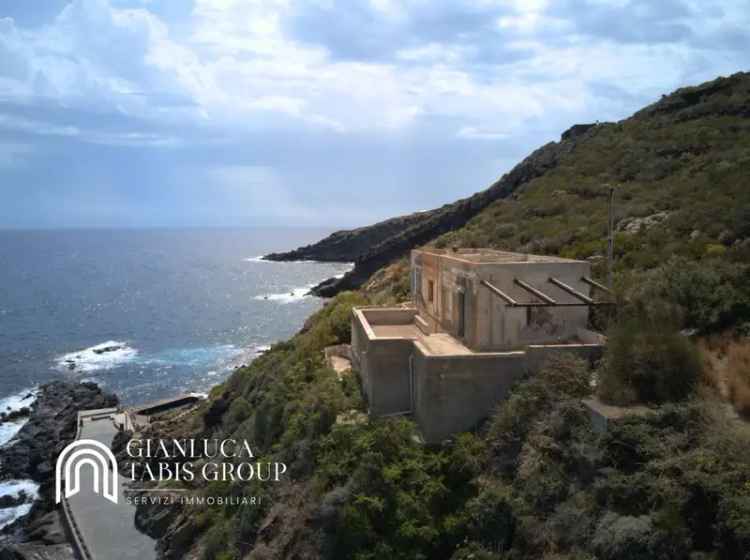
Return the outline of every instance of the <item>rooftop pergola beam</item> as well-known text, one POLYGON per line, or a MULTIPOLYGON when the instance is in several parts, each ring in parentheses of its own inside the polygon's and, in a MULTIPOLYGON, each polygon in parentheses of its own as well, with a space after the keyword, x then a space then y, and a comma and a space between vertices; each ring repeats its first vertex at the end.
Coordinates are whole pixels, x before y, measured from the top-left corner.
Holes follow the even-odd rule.
POLYGON ((614 293, 609 288, 587 276, 584 276, 580 279, 584 282, 608 294, 614 293))
POLYGON ((523 289, 540 299, 545 303, 553 305, 557 304, 557 301, 540 290, 534 287, 522 280, 515 278, 514 283, 523 289))
POLYGON ((481 283, 490 290, 490 292, 504 300, 508 305, 513 306, 519 306, 518 302, 510 296, 486 280, 482 280, 481 283))
POLYGON ((554 277, 550 277, 549 281, 574 297, 590 305, 595 304, 593 299, 558 279, 554 277))

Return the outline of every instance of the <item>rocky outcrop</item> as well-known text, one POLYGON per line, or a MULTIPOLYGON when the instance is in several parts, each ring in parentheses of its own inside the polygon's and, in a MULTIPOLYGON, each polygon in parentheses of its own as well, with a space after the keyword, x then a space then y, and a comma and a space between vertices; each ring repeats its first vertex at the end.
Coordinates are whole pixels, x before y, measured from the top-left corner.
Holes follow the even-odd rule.
POLYGON ((50 546, 27 544, 9 545, 0 548, 0 560, 76 560, 76 556, 71 546, 67 544, 54 545, 50 546))
POLYGON ((648 106, 635 114, 633 118, 656 117, 667 117, 673 121, 680 122, 708 116, 736 116, 744 118, 750 118, 750 108, 745 101, 748 91, 748 72, 739 72, 728 77, 722 77, 696 86, 681 88, 669 95, 664 95, 659 101, 648 106))
MULTIPOLYGON (((65 541, 64 533, 54 501, 54 466, 57 455, 76 435, 77 410, 103 408, 117 406, 118 400, 116 396, 103 392, 95 383, 76 383, 57 381, 41 386, 38 392, 37 399, 31 407, 29 418, 11 443, 0 449, 0 480, 16 479, 21 480, 31 479, 39 484, 39 498, 34 504, 28 516, 4 530, 16 542, 30 542, 38 545, 57 544, 65 541)), ((0 549, 0 554, 10 554, 7 547, 0 549)), ((21 558, 47 558, 38 556, 21 556, 21 558)))
POLYGON ((663 211, 644 217, 638 217, 626 218, 620 221, 617 225, 617 230, 625 233, 632 234, 638 233, 660 224, 666 220, 669 216, 669 212, 663 211))
POLYGON ((372 248, 390 237, 397 235, 407 229, 430 218, 436 210, 424 212, 419 212, 382 221, 372 225, 350 230, 337 231, 320 241, 289 252, 279 253, 274 253, 264 256, 264 260, 279 261, 291 261, 312 260, 324 262, 353 262, 372 248))

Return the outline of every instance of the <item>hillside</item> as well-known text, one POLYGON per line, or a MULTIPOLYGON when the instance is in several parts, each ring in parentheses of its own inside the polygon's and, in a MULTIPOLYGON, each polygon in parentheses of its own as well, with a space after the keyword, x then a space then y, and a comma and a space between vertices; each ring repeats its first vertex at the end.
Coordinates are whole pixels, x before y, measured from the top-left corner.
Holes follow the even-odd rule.
MULTIPOLYGON (((339 293, 291 340, 280 343, 216 388, 199 414, 176 425, 162 425, 164 433, 243 438, 254 443, 263 459, 287 462, 291 480, 280 485, 214 484, 197 490, 216 495, 262 495, 263 507, 186 509, 167 521, 140 510, 141 523, 161 538, 160 549, 165 558, 246 559, 293 558, 547 560, 635 560, 639 558, 721 560, 750 559, 750 442, 747 427, 718 396, 717 382, 699 370, 694 342, 680 333, 694 332, 702 345, 738 348, 718 357, 731 390, 726 393, 739 413, 750 411, 750 373, 746 369, 750 342, 750 74, 743 73, 675 92, 621 122, 573 129, 561 141, 541 148, 488 190, 415 220, 405 231, 386 237, 357 260, 359 267, 343 286, 363 286, 359 291, 339 293), (603 435, 595 434, 580 399, 592 393, 588 365, 568 357, 549 364, 538 376, 521 381, 492 417, 447 445, 430 447, 416 443, 414 426, 407 418, 353 422, 341 414, 365 410, 356 373, 340 381, 323 360, 323 347, 349 341, 349 318, 352 305, 401 301, 408 296, 408 265, 402 257, 416 244, 505 248, 592 259, 597 276, 603 274, 608 184, 617 191, 616 283, 622 303, 617 317, 594 317, 612 341, 593 376, 607 382, 620 370, 663 388, 650 413, 617 423, 603 435), (664 379, 681 381, 679 396, 664 379)), ((611 396, 625 401, 635 396, 617 386, 611 396)))
MULTIPOLYGON (((618 189, 617 215, 624 230, 627 220, 644 219, 646 226, 668 216, 668 220, 653 235, 668 229, 680 252, 692 251, 711 242, 725 246, 748 235, 743 229, 750 206, 741 176, 748 168, 746 145, 750 79, 745 72, 694 87, 680 89, 621 122, 574 126, 562 134, 561 142, 553 142, 541 147, 486 190, 435 210, 398 218, 349 232, 338 232, 316 244, 284 254, 270 255, 271 259, 309 259, 355 261, 355 268, 343 278, 326 281, 313 291, 322 297, 362 286, 373 273, 407 253, 413 247, 428 243, 446 232, 457 231, 472 218, 466 233, 450 236, 444 242, 510 248, 556 254, 566 245, 566 256, 587 257, 601 251, 604 234, 604 202, 610 185, 618 189), (518 227, 519 213, 533 224, 518 227), (693 213, 698 211, 697 222, 693 223, 693 213), (522 239, 522 230, 530 239, 522 239)), ((664 254, 671 254, 671 248, 664 246, 664 254)), ((629 230, 635 232, 636 220, 629 230)))

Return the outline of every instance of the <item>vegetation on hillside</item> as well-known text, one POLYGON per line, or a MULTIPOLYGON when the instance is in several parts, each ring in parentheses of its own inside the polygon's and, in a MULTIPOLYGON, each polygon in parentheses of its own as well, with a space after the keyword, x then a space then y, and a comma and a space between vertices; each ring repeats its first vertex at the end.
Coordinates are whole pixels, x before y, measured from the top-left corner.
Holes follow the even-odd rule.
POLYGON ((349 341, 349 311, 354 304, 397 302, 408 293, 407 264, 401 260, 375 274, 361 292, 340 294, 310 320, 303 332, 272 349, 215 389, 202 413, 207 433, 249 439, 264 456, 289 463, 291 481, 276 486, 250 487, 240 484, 221 489, 230 494, 266 494, 263 507, 217 508, 203 512, 194 534, 205 559, 253 558, 458 559, 657 559, 726 560, 750 558, 750 438, 746 424, 727 415, 692 340, 724 339, 721 367, 733 369, 725 390, 738 404, 750 400, 747 345, 750 321, 750 123, 741 110, 750 106, 750 77, 743 75, 696 88, 679 91, 622 123, 594 126, 557 167, 530 181, 510 199, 496 201, 461 228, 433 241, 441 247, 491 247, 591 259, 599 276, 603 278, 609 184, 617 189, 616 285, 621 304, 617 316, 595 318, 613 340, 596 372, 572 356, 560 356, 535 377, 523 379, 488 421, 444 446, 428 447, 416 442, 414 425, 406 419, 336 422, 343 412, 365 411, 356 374, 340 380, 323 362, 323 347, 349 341), (592 373, 604 399, 659 404, 652 412, 613 423, 605 434, 595 433, 581 398, 590 395, 592 373))

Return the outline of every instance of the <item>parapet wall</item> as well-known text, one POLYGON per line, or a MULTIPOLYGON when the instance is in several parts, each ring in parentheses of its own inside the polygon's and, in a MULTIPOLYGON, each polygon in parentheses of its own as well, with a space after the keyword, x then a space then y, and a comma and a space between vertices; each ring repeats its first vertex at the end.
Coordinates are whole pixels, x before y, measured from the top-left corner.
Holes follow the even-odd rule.
POLYGON ((369 308, 366 307, 355 310, 362 313, 370 325, 404 325, 413 323, 417 311, 415 308, 389 307, 369 308))
POLYGON ((472 429, 494 409, 506 396, 511 386, 524 373, 525 361, 525 352, 490 353, 455 356, 430 356, 417 341, 414 345, 414 416, 427 443, 437 443, 459 432, 472 429))

